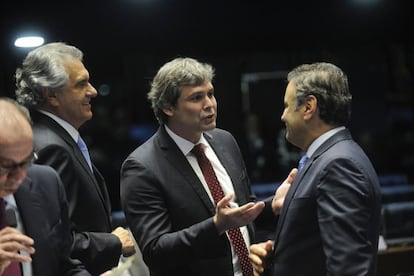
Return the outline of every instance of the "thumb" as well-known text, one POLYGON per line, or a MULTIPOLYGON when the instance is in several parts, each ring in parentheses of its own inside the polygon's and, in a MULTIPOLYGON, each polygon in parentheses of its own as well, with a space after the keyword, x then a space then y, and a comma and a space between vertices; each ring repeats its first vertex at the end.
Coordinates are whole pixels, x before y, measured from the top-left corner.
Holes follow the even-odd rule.
POLYGON ((292 169, 285 181, 286 182, 290 184, 293 183, 294 179, 295 179, 298 172, 298 169, 294 168, 295 169, 292 169))
POLYGON ((273 241, 269 240, 267 242, 266 240, 265 246, 265 250, 268 252, 272 250, 273 248, 273 241))
POLYGON ((233 194, 229 194, 225 196, 217 203, 217 208, 221 208, 228 207, 231 205, 229 204, 232 199, 233 199, 234 195, 233 194))

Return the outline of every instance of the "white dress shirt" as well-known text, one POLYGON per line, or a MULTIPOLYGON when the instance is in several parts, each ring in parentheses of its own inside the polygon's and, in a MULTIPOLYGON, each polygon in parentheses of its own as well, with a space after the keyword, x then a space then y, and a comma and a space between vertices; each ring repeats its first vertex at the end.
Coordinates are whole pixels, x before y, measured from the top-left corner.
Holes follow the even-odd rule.
MULTIPOLYGON (((195 144, 177 135, 165 125, 165 128, 167 132, 177 145, 186 157, 190 164, 193 169, 203 185, 204 188, 213 204, 215 205, 213 198, 204 177, 199 165, 196 157, 191 151, 196 144, 202 143, 206 146, 205 153, 212 165, 215 173, 225 195, 232 193, 234 195, 233 199, 230 203, 230 207, 239 207, 236 201, 234 189, 232 182, 228 174, 216 155, 214 151, 205 139, 202 134, 199 142, 195 144)), ((238 257, 231 242, 230 242, 232 253, 232 259, 234 271, 234 276, 242 276, 242 272, 238 257)), ((250 239, 247 227, 243 225, 240 229, 247 247, 248 249, 250 245, 250 239)))

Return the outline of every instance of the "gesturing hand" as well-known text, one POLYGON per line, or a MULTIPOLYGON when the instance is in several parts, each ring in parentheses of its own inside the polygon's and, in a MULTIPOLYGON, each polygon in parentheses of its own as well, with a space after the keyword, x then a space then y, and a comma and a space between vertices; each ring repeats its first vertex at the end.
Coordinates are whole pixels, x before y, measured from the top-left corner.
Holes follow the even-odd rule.
POLYGON ((228 194, 219 201, 216 207, 216 213, 213 219, 215 223, 219 233, 221 234, 229 229, 244 226, 253 221, 261 212, 265 206, 264 202, 259 202, 255 203, 251 202, 239 207, 232 208, 230 202, 233 198, 233 194, 228 194))
POLYGON ((295 167, 294 169, 292 169, 288 176, 285 180, 278 188, 275 193, 275 195, 272 201, 272 208, 275 215, 279 214, 284 202, 284 200, 288 191, 296 176, 298 171, 295 167))

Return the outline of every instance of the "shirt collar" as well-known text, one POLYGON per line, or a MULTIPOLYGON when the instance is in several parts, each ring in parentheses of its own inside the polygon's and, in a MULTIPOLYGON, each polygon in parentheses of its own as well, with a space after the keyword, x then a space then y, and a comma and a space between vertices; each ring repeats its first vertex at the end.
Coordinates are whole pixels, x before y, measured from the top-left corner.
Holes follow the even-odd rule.
POLYGON ((75 142, 77 142, 79 137, 79 132, 70 124, 66 121, 59 117, 54 114, 47 111, 41 110, 37 110, 41 113, 49 117, 55 121, 62 127, 66 130, 75 142))
POLYGON ((209 145, 205 139, 203 134, 202 136, 201 134, 200 140, 195 144, 187 140, 176 134, 170 129, 169 129, 167 125, 164 125, 165 128, 168 134, 173 140, 174 141, 185 156, 191 151, 196 144, 203 143, 207 148, 209 145))
POLYGON ((307 151, 306 154, 309 157, 311 157, 314 152, 327 140, 335 134, 340 131, 346 128, 343 126, 339 127, 337 127, 330 130, 321 135, 316 139, 312 142, 307 151))
POLYGON ((13 194, 10 194, 4 197, 3 198, 5 202, 9 205, 14 206, 12 207, 17 208, 17 205, 13 194))

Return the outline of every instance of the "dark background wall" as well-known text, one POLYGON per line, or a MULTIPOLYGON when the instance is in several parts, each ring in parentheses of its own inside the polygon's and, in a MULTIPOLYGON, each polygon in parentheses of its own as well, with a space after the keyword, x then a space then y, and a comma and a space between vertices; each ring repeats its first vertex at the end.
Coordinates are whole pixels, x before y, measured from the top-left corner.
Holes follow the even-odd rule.
POLYGON ((405 174, 413 183, 414 153, 414 99, 413 76, 414 52, 410 1, 389 0, 269 1, 239 1, 118 0, 86 1, 45 1, 1 2, 0 7, 0 95, 13 96, 14 86, 13 73, 28 51, 14 48, 13 43, 18 34, 27 30, 43 34, 48 42, 63 41, 76 46, 84 51, 85 63, 91 74, 91 81, 101 94, 93 102, 94 118, 82 127, 81 131, 87 138, 95 161, 107 178, 115 209, 119 208, 119 168, 124 158, 156 129, 157 125, 146 97, 151 79, 162 64, 176 56, 190 56, 212 64, 216 69, 215 89, 219 105, 218 126, 230 130, 240 142, 253 183, 274 182, 283 180, 288 170, 296 164, 298 151, 284 141, 281 117, 286 72, 301 63, 319 61, 333 62, 342 68, 348 75, 353 96, 353 117, 350 127, 355 139, 361 144, 371 158, 379 174, 405 174), (242 83, 248 88, 248 97, 242 93, 242 83))

